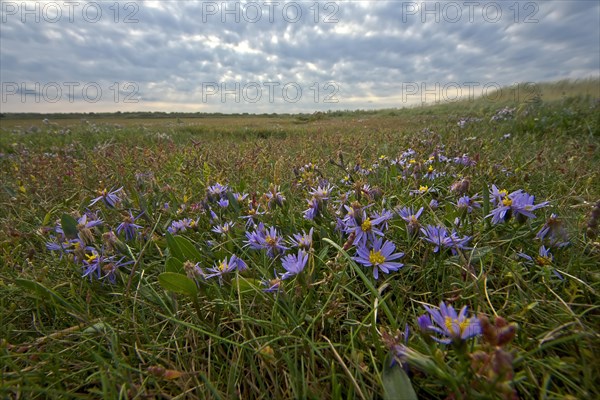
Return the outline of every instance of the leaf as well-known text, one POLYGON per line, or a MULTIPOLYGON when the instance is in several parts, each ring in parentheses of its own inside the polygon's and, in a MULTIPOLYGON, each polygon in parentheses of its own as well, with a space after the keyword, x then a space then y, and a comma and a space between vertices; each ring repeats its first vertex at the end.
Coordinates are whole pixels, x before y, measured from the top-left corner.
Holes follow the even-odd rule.
POLYGON ((81 332, 84 334, 88 334, 105 333, 110 327, 110 325, 104 322, 99 322, 95 324, 88 327, 81 332))
POLYGON ((178 273, 170 272, 161 273, 158 277, 158 280, 160 284, 164 289, 180 294, 192 297, 196 296, 198 292, 198 289, 195 282, 191 279, 184 275, 178 273))
POLYGON ((172 257, 171 257, 166 260, 165 265, 165 271, 167 272, 171 272, 180 274, 184 274, 185 273, 183 265, 183 262, 179 259, 172 257))
POLYGON ((229 201, 229 205, 232 207, 236 214, 239 213, 240 209, 240 207, 239 203, 237 199, 232 192, 227 192, 227 197, 229 201))
POLYGON ((78 307, 70 303, 57 293, 51 289, 47 288, 39 282, 25 279, 18 278, 14 280, 17 285, 33 294, 37 299, 42 300, 49 300, 54 302, 60 305, 66 309, 81 315, 81 309, 78 307))
POLYGON ((473 263, 477 263, 483 260, 487 255, 493 251, 493 247, 489 246, 482 246, 484 247, 479 247, 473 248, 470 254, 470 261, 473 263))
POLYGON ((78 224, 77 220, 71 216, 67 214, 63 214, 61 217, 61 226, 66 237, 70 239, 74 239, 77 238, 78 232, 77 226, 78 224))
POLYGON ((174 236, 168 232, 166 234, 167 241, 167 245, 170 251, 172 256, 178 259, 183 262, 188 261, 192 261, 197 262, 201 261, 202 257, 200 253, 196 248, 189 240, 184 237, 180 236, 174 236))
POLYGON ((187 374, 184 372, 179 371, 175 370, 165 370, 164 377, 165 379, 169 380, 173 380, 181 377, 187 374))
POLYGON ((237 276, 232 286, 239 289, 239 294, 244 294, 255 293, 260 291, 260 281, 255 279, 250 278, 246 278, 239 276, 237 276))
POLYGON ((52 215, 52 211, 46 213, 44 219, 42 223, 42 226, 48 226, 48 225, 50 222, 52 215))
POLYGON ((9 187, 7 186, 3 186, 4 189, 9 196, 10 197, 16 197, 16 192, 9 187))
MULTIPOLYGON (((483 212, 484 216, 485 216, 489 215, 490 211, 490 196, 489 189, 486 183, 484 185, 482 193, 483 207, 483 212)), ((490 226, 490 220, 487 218, 485 218, 486 224, 489 229, 490 226)))
POLYGON ((390 366, 390 362, 391 358, 388 356, 385 362, 382 374, 382 382, 384 390, 384 399, 389 400, 417 400, 416 394, 408 376, 404 370, 397 362, 390 366))

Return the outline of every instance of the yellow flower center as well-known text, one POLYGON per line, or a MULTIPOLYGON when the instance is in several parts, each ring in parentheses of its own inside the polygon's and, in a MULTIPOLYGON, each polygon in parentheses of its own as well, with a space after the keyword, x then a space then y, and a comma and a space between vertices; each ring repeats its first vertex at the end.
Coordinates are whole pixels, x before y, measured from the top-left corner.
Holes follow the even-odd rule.
POLYGON ((428 172, 430 173, 434 171, 433 165, 432 167, 431 164, 428 168, 428 172))
POLYGON ((450 333, 452 335, 458 336, 462 336, 463 334, 470 324, 470 320, 466 319, 461 322, 446 315, 445 320, 445 325, 447 329, 450 333), (455 332, 454 329, 455 324, 457 324, 459 329, 459 332, 455 332))
POLYGON ((511 206, 512 204, 512 199, 511 199, 507 197, 503 199, 502 202, 504 206, 511 206))
POLYGON ((221 271, 225 271, 227 269, 228 265, 226 264, 227 263, 221 262, 218 267, 219 270, 221 271))
POLYGON ((265 239, 265 240, 269 246, 275 246, 277 242, 277 238, 269 235, 267 235, 265 239))
POLYGON ((423 185, 419 187, 419 191, 421 192, 425 192, 428 191, 428 187, 427 185, 423 186, 423 185))
POLYGON ((367 232, 371 230, 372 228, 372 224, 369 218, 367 218, 361 225, 361 227, 362 231, 367 232))
POLYGON ((508 195, 508 191, 505 189, 503 189, 498 192, 499 194, 499 195, 503 196, 503 197, 508 195))
POLYGON ((546 256, 537 256, 536 259, 537 264, 541 266, 545 266, 550 265, 552 264, 552 260, 548 257, 546 256))
POLYGON ((385 262, 385 257, 380 253, 382 252, 378 251, 371 250, 369 256, 369 261, 374 265, 379 265, 385 262))
POLYGON ((271 279, 269 282, 269 283, 271 286, 280 285, 282 281, 280 280, 282 279, 276 278, 275 279, 271 279))
POLYGON ((87 261, 90 262, 95 261, 93 260, 97 259, 98 255, 96 254, 92 254, 90 255, 86 255, 87 261))

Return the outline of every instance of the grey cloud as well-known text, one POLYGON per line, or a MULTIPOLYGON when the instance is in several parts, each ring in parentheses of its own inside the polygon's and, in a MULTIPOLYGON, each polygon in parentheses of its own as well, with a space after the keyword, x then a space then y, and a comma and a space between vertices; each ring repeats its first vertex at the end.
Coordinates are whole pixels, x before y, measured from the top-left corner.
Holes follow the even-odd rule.
MULTIPOLYGON (((57 23, 22 23, 17 16, 3 15, 0 51, 3 82, 94 82, 137 82, 144 101, 158 103, 174 110, 187 99, 192 103, 201 101, 202 83, 238 79, 241 85, 251 82, 279 81, 283 83, 302 78, 302 84, 337 82, 346 98, 364 99, 364 105, 389 104, 389 96, 396 96, 405 82, 497 82, 501 84, 600 75, 600 3, 582 1, 520 2, 519 21, 508 7, 515 3, 503 4, 503 18, 495 24, 482 19, 479 13, 472 23, 464 16, 459 22, 435 21, 433 15, 414 15, 406 12, 417 2, 319 2, 319 22, 314 21, 313 3, 298 3, 303 11, 303 19, 293 24, 281 15, 283 1, 276 9, 271 23, 265 13, 257 23, 234 23, 230 14, 227 23, 221 22, 221 15, 203 15, 203 3, 195 1, 160 2, 160 9, 141 2, 134 17, 139 22, 125 24, 123 19, 130 10, 120 9, 119 20, 115 22, 110 3, 102 3, 103 18, 95 24, 78 18, 72 23, 64 19, 57 23), (327 4, 337 4, 336 23, 323 23, 327 4), (523 23, 531 9, 522 8, 529 3, 535 4, 537 23, 523 23)), ((264 109, 293 110, 344 107, 342 100, 338 105, 322 104, 210 104, 214 111, 264 109)), ((349 108, 361 107, 354 100, 349 108)), ((436 5, 430 1, 429 10, 436 5)))

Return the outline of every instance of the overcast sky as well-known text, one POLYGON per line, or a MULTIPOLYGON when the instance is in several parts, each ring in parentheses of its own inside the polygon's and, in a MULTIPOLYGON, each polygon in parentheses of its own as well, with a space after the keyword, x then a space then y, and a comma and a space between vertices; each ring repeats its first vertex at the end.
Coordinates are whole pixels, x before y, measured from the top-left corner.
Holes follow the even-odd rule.
POLYGON ((522 82, 535 82, 600 76, 600 2, 595 0, 531 1, 446 1, 432 2, 378 1, 243 1, 239 2, 185 1, 52 1, 30 2, 1 0, 0 60, 2 91, 1 108, 3 112, 156 111, 245 112, 310 112, 322 110, 401 107, 421 103, 491 92, 495 88, 522 82))

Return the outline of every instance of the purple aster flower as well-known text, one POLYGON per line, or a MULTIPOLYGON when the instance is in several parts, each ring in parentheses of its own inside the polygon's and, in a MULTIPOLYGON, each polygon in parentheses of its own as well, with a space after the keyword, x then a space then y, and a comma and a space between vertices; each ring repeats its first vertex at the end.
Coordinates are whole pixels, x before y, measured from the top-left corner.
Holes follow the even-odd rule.
POLYGON ((106 278, 112 284, 116 283, 116 272, 118 267, 133 263, 133 261, 123 262, 124 257, 117 261, 115 260, 115 256, 106 257, 100 252, 94 249, 93 248, 89 254, 85 253, 85 257, 82 261, 84 271, 82 276, 85 277, 89 276, 91 280, 94 276, 98 279, 106 278))
POLYGON ((282 245, 283 241, 283 237, 279 235, 276 228, 272 226, 266 232, 264 236, 264 240, 262 244, 263 248, 267 249, 267 255, 273 258, 277 255, 286 251, 288 248, 282 245))
POLYGON ((222 208, 227 208, 229 205, 229 200, 226 198, 222 198, 217 201, 217 204, 222 208))
POLYGON ((261 285, 267 287, 262 291, 270 293, 277 292, 278 292, 280 288, 282 281, 280 277, 278 275, 276 271, 274 271, 274 278, 269 280, 261 280, 261 285))
POLYGON ((310 191, 309 192, 310 195, 319 201, 324 201, 329 200, 330 194, 331 196, 332 187, 329 183, 325 186, 318 186, 315 190, 314 188, 310 191))
POLYGON ((205 275, 205 278, 208 279, 217 276, 221 285, 223 275, 237 270, 241 272, 247 269, 247 265, 245 262, 235 255, 233 255, 228 259, 226 258, 206 271, 211 272, 211 273, 205 275))
POLYGON ((260 205, 257 205, 255 209, 251 204, 246 212, 246 215, 240 217, 241 219, 245 219, 246 221, 246 228, 250 228, 256 224, 255 218, 260 215, 264 215, 265 213, 264 211, 260 211, 260 205))
POLYGON ((409 194, 414 196, 415 195, 423 195, 430 192, 434 192, 437 190, 430 188, 426 185, 422 185, 418 188, 420 189, 412 190, 409 193, 409 194))
POLYGON ((279 191, 279 186, 271 186, 271 187, 267 193, 265 193, 265 196, 267 200, 267 206, 271 209, 272 209, 278 206, 282 206, 286 199, 284 195, 279 191))
MULTIPOLYGON (((88 222, 88 214, 86 213, 78 219, 77 224, 78 238, 87 244, 93 243, 94 237, 91 228, 102 224, 104 222, 99 219, 94 219, 95 215, 94 214, 90 214, 91 219, 88 222)), ((57 233, 59 231, 63 234, 62 227, 56 229, 57 233)))
POLYGON ((213 232, 218 233, 224 235, 228 234, 233 226, 236 224, 231 222, 230 222, 226 222, 222 225, 219 225, 215 226, 210 230, 213 232))
POLYGON ((353 260, 365 266, 373 266, 373 275, 375 279, 378 279, 380 269, 384 273, 388 274, 392 271, 398 271, 404 264, 392 261, 400 258, 404 256, 404 253, 394 253, 395 249, 394 243, 390 241, 383 242, 383 238, 376 238, 373 243, 373 247, 370 250, 366 245, 362 245, 357 248, 357 256, 353 257, 353 260))
POLYGON ((493 184, 490 191, 490 199, 491 203, 495 206, 497 205, 509 194, 507 190, 503 189, 502 190, 498 189, 496 185, 493 184))
POLYGON ((213 211, 211 207, 209 207, 208 210, 208 214, 210 222, 214 224, 218 222, 220 219, 218 215, 213 211))
POLYGON ((81 228, 90 228, 101 225, 103 222, 102 220, 98 218, 96 214, 90 212, 86 212, 85 214, 81 216, 78 220, 78 229, 81 228))
POLYGON ((423 233, 425 240, 433 244, 434 244, 434 253, 437 253, 440 249, 440 248, 444 246, 444 242, 448 236, 447 229, 442 226, 438 226, 428 225, 424 228, 421 228, 421 232, 423 233))
MULTIPOLYGON (((550 249, 543 245, 539 248, 538 255, 534 258, 524 253, 517 253, 518 256, 527 260, 529 264, 536 265, 543 268, 552 266, 553 262, 553 256, 550 252, 550 249)), ((556 269, 552 269, 553 273, 561 280, 564 280, 564 278, 556 269)))
POLYGON ((367 183, 364 183, 360 188, 360 192, 361 192, 368 196, 368 197, 372 197, 372 190, 371 186, 367 183))
POLYGON ((226 258, 207 270, 210 273, 206 275, 206 279, 209 279, 213 277, 218 277, 221 284, 222 282, 222 275, 235 271, 238 267, 237 258, 235 260, 233 255, 230 260, 226 258))
POLYGON ((308 220, 312 220, 319 215, 319 207, 320 203, 318 199, 314 197, 313 197, 309 200, 307 200, 308 205, 308 209, 304 210, 303 212, 304 218, 308 220))
POLYGON ((125 256, 115 262, 114 256, 105 259, 106 263, 102 268, 104 275, 101 279, 106 279, 112 284, 116 284, 116 273, 119 267, 134 263, 133 259, 124 263, 125 256))
POLYGON ((290 241, 292 245, 292 246, 297 247, 304 250, 309 250, 312 246, 312 242, 313 228, 311 228, 308 234, 304 231, 302 231, 302 234, 294 234, 293 237, 294 238, 290 237, 290 241))
POLYGON ((537 232, 536 238, 546 243, 551 247, 555 247, 560 248, 569 245, 568 235, 565 227, 562 221, 556 214, 552 213, 538 233, 537 232))
POLYGON ((465 166, 472 166, 476 165, 476 161, 470 158, 467 154, 463 154, 462 156, 458 157, 456 157, 453 159, 454 163, 459 164, 465 166))
POLYGON ((454 231, 449 235, 447 228, 443 226, 438 226, 428 225, 424 228, 420 228, 423 235, 423 239, 433 244, 434 246, 434 253, 436 253, 442 248, 446 248, 451 250, 452 254, 456 255, 459 249, 463 250, 467 249, 466 245, 471 239, 468 235, 463 238, 458 237, 458 234, 454 231))
POLYGON ((52 241, 48 241, 50 242, 46 242, 45 246, 47 250, 52 251, 57 251, 61 253, 61 259, 62 257, 62 253, 66 252, 65 251, 65 247, 60 243, 59 243, 52 241))
POLYGON ((426 178, 430 180, 433 180, 439 176, 440 176, 440 173, 436 172, 436 171, 432 165, 429 165, 427 171, 424 176, 426 178))
POLYGON ((518 253, 519 256, 526 259, 531 262, 541 266, 551 265, 553 261, 553 257, 549 249, 542 245, 539 249, 538 255, 535 259, 532 257, 524 253, 518 253))
POLYGON ((143 227, 134 223, 143 213, 143 212, 134 218, 130 210, 124 218, 122 223, 118 225, 115 231, 118 236, 122 231, 125 233, 125 240, 130 240, 135 238, 138 229, 143 227))
POLYGON ((408 148, 407 150, 402 153, 400 157, 401 157, 402 160, 407 160, 414 156, 416 153, 416 151, 411 148, 408 148))
POLYGON ((429 204, 429 206, 433 211, 437 210, 439 206, 439 202, 435 199, 432 199, 429 204))
POLYGON ((188 229, 192 229, 196 227, 197 225, 197 221, 193 221, 192 219, 188 218, 184 218, 184 219, 177 221, 173 221, 171 225, 168 229, 168 231, 172 234, 174 234, 180 232, 184 232, 188 229))
POLYGON ((189 261, 186 261, 183 265, 183 267, 186 273, 186 276, 191 279, 203 279, 207 278, 205 273, 201 267, 199 262, 195 264, 189 261))
POLYGON ((248 196, 248 194, 246 193, 237 193, 237 192, 233 194, 233 196, 238 203, 242 203, 248 196))
POLYGON ((98 201, 102 200, 108 207, 113 208, 119 203, 121 199, 116 195, 124 188, 123 187, 113 190, 109 191, 106 189, 99 191, 100 196, 92 200, 89 206, 95 205, 98 201))
POLYGON ((237 270, 241 272, 247 270, 248 268, 247 264, 241 259, 235 255, 232 255, 230 259, 230 264, 233 264, 237 270))
POLYGON ((423 314, 417 318, 417 323, 421 332, 426 333, 429 329, 429 328, 432 324, 431 318, 430 318, 428 314, 423 314))
POLYGON ((475 317, 468 318, 467 313, 467 306, 462 307, 458 315, 452 306, 446 306, 445 302, 440 302, 440 310, 424 306, 433 321, 423 318, 418 320, 419 325, 422 330, 439 334, 443 337, 432 336, 433 339, 443 344, 458 343, 462 342, 470 338, 481 334, 481 329, 479 320, 475 317))
POLYGON ((415 235, 419 231, 420 225, 418 220, 424 209, 422 206, 415 214, 412 207, 404 207, 400 209, 399 208, 398 213, 403 220, 407 223, 407 230, 410 235, 415 235))
POLYGON ((346 233, 350 234, 354 233, 355 237, 353 244, 357 246, 365 246, 368 240, 369 241, 373 242, 377 236, 383 236, 384 234, 381 230, 378 225, 385 220, 386 216, 373 219, 367 217, 366 213, 363 209, 362 216, 359 222, 355 218, 351 218, 346 221, 346 233))
POLYGON ((524 222, 528 218, 535 218, 533 211, 546 206, 550 203, 548 201, 534 205, 535 197, 525 192, 521 192, 513 197, 511 206, 512 210, 514 216, 518 222, 524 222))
POLYGON ((247 239, 246 244, 252 249, 256 250, 267 249, 267 255, 272 258, 288 249, 288 248, 282 245, 283 241, 283 237, 279 236, 276 227, 271 227, 267 230, 261 222, 254 232, 246 232, 247 239))
POLYGON ((341 193, 338 198, 335 202, 337 204, 336 209, 336 211, 335 211, 337 215, 342 215, 347 204, 353 192, 351 191, 347 191, 349 192, 341 193))
POLYGON ((84 251, 94 249, 90 246, 86 246, 79 238, 75 239, 68 240, 63 236, 61 241, 61 238, 52 238, 56 241, 50 241, 46 243, 46 249, 50 251, 56 251, 60 253, 60 259, 65 254, 72 253, 76 250, 81 248, 84 251))
POLYGON ((230 188, 226 185, 222 185, 219 183, 217 183, 207 188, 207 195, 210 200, 217 201, 226 195, 229 189, 230 188))
POLYGON ((253 232, 246 232, 245 234, 247 239, 246 243, 251 249, 256 250, 260 250, 264 248, 263 245, 265 238, 266 230, 262 221, 256 228, 253 232))
POLYGON ((308 253, 303 250, 299 250, 297 255, 289 254, 282 258, 282 265, 286 272, 280 276, 282 280, 284 280, 292 277, 300 273, 305 267, 307 263, 308 259, 308 253))
MULTIPOLYGON (((69 241, 71 247, 65 251, 68 253, 72 253, 74 258, 74 262, 78 263, 83 262, 86 258, 86 252, 93 252, 97 250, 94 247, 85 245, 85 242, 78 238, 77 239, 73 239, 69 241)), ((67 245, 66 241, 63 245, 67 245)))
POLYGON ((507 195, 504 195, 504 191, 498 191, 493 185, 492 190, 492 196, 496 199, 497 203, 496 207, 486 218, 492 216, 492 224, 496 224, 507 221, 508 221, 512 215, 519 222, 523 222, 528 218, 536 218, 532 211, 545 206, 549 203, 545 202, 535 205, 534 204, 534 196, 520 190, 515 191, 507 195))
POLYGON ((389 227, 389 221, 393 218, 393 214, 391 211, 383 209, 380 213, 376 212, 373 212, 372 216, 373 220, 377 220, 379 225, 380 223, 382 227, 382 230, 387 230, 389 227))
POLYGON ((351 175, 345 175, 340 181, 340 183, 344 185, 349 186, 353 184, 353 181, 351 175))
POLYGON ((481 204, 476 201, 481 197, 477 194, 471 197, 467 195, 464 195, 459 198, 456 204, 457 208, 460 210, 466 210, 468 214, 472 212, 474 208, 481 208, 481 204))
POLYGON ((97 279, 100 279, 101 275, 102 268, 101 268, 103 261, 103 257, 95 249, 89 254, 85 255, 86 259, 82 260, 84 267, 83 277, 90 276, 90 281, 95 274, 97 279))

